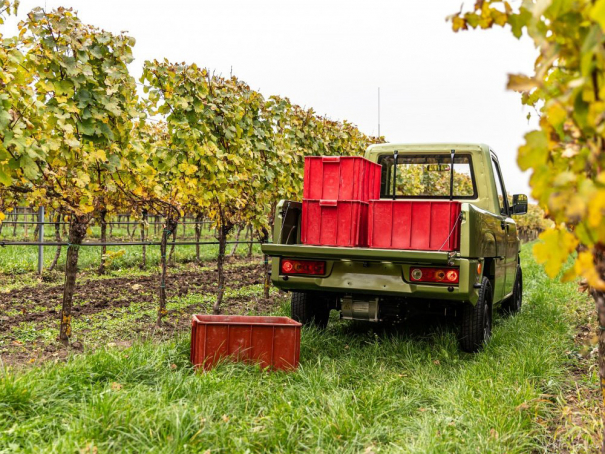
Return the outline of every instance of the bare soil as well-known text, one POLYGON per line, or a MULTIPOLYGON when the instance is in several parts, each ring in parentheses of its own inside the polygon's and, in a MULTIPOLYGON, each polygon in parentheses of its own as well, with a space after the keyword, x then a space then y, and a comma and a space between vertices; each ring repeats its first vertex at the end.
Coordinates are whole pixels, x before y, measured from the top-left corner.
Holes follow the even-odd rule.
MULTIPOLYGON (((108 333, 100 333, 99 340, 95 342, 95 332, 91 329, 74 330, 72 345, 66 349, 55 339, 42 339, 34 333, 58 325, 63 291, 63 285, 41 283, 0 294, 0 358, 5 365, 18 366, 40 363, 49 360, 65 358, 70 352, 75 353, 103 345, 128 347, 134 338, 151 338, 164 339, 173 335, 177 332, 190 330, 191 315, 206 309, 201 303, 175 309, 169 305, 165 323, 160 327, 156 326, 154 317, 145 314, 108 333), (31 339, 22 336, 23 330, 32 332, 31 339)), ((80 320, 95 316, 110 319, 121 317, 117 310, 135 305, 149 309, 157 306, 159 290, 159 276, 133 276, 97 279, 84 276, 79 279, 74 296, 73 319, 80 320)), ((218 278, 216 270, 197 271, 194 267, 185 270, 169 271, 166 284, 168 298, 181 297, 190 294, 204 296, 216 294, 218 278)), ((233 290, 263 283, 263 266, 257 262, 242 261, 225 270, 228 289, 233 290)), ((223 305, 223 312, 231 314, 254 313, 260 314, 272 311, 279 303, 274 296, 266 300, 260 295, 227 297, 223 305)))

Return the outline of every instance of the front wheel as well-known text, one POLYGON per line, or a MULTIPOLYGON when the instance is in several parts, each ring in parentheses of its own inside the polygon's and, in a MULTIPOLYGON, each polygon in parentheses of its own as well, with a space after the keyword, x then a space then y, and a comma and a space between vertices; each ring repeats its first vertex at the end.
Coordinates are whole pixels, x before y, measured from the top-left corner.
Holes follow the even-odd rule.
POLYGON ((491 284, 487 277, 483 277, 477 303, 473 306, 470 302, 465 303, 462 313, 462 323, 460 335, 460 344, 463 351, 470 352, 477 352, 488 341, 491 336, 492 330, 492 299, 493 297, 491 284))
POLYGON ((328 322, 330 309, 329 299, 319 294, 308 292, 292 292, 291 303, 291 317, 304 325, 309 325, 313 324, 321 328, 325 328, 328 322))

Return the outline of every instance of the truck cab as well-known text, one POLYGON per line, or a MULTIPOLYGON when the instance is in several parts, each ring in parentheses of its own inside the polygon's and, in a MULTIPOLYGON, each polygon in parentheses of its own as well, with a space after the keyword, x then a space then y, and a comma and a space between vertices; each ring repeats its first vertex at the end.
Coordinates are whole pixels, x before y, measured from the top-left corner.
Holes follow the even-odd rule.
MULTIPOLYGON (((369 201, 369 216, 359 234, 363 237, 355 246, 327 245, 323 243, 304 244, 306 221, 315 221, 299 201, 279 201, 271 244, 263 245, 263 252, 272 257, 271 280, 276 287, 292 293, 292 317, 300 322, 326 326, 330 310, 339 310, 343 319, 398 322, 414 312, 439 314, 456 317, 460 324, 460 341, 462 350, 476 352, 491 336, 492 310, 500 307, 509 312, 519 311, 522 299, 522 273, 519 255, 520 243, 513 215, 527 212, 527 197, 523 195, 508 196, 497 156, 486 144, 447 144, 383 144, 370 146, 365 153, 366 159, 380 166, 379 197, 369 201)), ((332 226, 319 224, 327 230, 332 226)))

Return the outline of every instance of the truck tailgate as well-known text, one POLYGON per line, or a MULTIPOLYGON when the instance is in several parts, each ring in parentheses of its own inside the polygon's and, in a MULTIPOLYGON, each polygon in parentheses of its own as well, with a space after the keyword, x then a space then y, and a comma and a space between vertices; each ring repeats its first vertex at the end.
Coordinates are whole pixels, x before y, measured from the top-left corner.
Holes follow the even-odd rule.
POLYGON ((359 248, 339 247, 275 244, 263 244, 262 249, 263 253, 275 257, 310 258, 333 260, 382 261, 386 261, 394 263, 418 263, 447 264, 449 257, 447 252, 407 250, 377 249, 375 248, 359 248))

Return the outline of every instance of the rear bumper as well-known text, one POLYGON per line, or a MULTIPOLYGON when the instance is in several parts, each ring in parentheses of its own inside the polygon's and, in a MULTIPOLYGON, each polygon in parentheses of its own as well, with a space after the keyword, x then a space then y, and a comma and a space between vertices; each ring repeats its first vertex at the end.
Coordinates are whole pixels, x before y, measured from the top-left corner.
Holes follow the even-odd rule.
POLYGON ((478 259, 450 258, 446 252, 404 251, 379 249, 267 244, 262 246, 263 252, 273 257, 272 262, 272 280, 274 285, 283 290, 332 292, 342 294, 362 294, 380 296, 393 296, 407 298, 420 298, 477 302, 478 290, 472 286, 477 282, 481 282, 476 273, 478 259), (460 270, 459 284, 454 286, 439 284, 418 284, 409 282, 409 268, 414 265, 439 266, 448 266, 448 261, 460 270), (306 259, 322 259, 327 261, 326 276, 316 277, 284 276, 280 274, 279 264, 282 257, 306 259))

